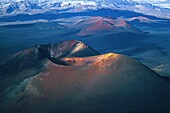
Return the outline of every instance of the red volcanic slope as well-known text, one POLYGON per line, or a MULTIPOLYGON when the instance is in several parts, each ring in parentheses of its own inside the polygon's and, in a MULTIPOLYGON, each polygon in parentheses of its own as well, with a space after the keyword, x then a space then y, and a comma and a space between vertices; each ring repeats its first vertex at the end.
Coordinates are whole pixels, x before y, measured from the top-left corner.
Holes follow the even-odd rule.
POLYGON ((102 31, 105 32, 105 31, 115 33, 130 32, 138 33, 142 33, 141 31, 129 24, 125 21, 121 19, 111 19, 100 17, 91 17, 87 19, 83 22, 79 23, 79 26, 83 29, 76 35, 80 36, 93 35, 97 33, 95 32, 101 33, 102 31), (85 26, 87 27, 84 27, 85 26))
MULTIPOLYGON (((3 113, 23 113, 83 113, 94 113, 105 112, 110 113, 117 112, 115 113, 138 112, 158 112, 165 111, 170 112, 169 108, 170 102, 170 96, 168 92, 170 91, 170 84, 161 78, 155 73, 148 68, 143 65, 135 60, 131 59, 126 56, 121 55, 112 53, 100 55, 81 57, 75 57, 73 53, 71 57, 67 57, 67 53, 67 52, 63 52, 66 56, 54 57, 58 54, 51 54, 61 49, 57 48, 64 43, 60 43, 52 46, 48 45, 39 47, 39 52, 44 55, 40 60, 37 66, 33 67, 33 70, 28 68, 13 76, 15 77, 10 77, 4 81, 0 82, 0 90, 1 88, 0 96, 0 112, 3 113), (55 55, 51 57, 44 57, 49 54, 55 55), (7 88, 2 90, 2 86, 7 88), (41 63, 42 67, 38 67, 41 63), (60 62, 53 62, 56 60, 60 62), (51 60, 53 57, 55 60, 51 60), (36 73, 32 72, 34 71, 36 70, 36 73), (7 83, 8 87, 6 85, 7 83)), ((86 55, 84 50, 79 50, 80 55, 86 55), (84 54, 80 53, 83 52, 84 54)), ((73 43, 72 49, 77 50, 78 46, 75 47, 73 43)), ((68 41, 65 43, 70 44, 74 41, 68 41)), ((75 45, 81 43, 78 41, 76 41, 75 45)), ((69 50, 70 53, 73 50, 69 50)), ((61 51, 58 53, 63 53, 61 51)), ((22 59, 24 62, 24 57, 22 59)))

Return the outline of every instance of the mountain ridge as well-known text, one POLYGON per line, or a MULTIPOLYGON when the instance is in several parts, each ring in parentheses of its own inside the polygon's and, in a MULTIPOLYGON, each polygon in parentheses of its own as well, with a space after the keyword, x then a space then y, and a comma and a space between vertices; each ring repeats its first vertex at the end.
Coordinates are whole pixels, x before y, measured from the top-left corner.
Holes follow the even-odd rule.
POLYGON ((68 10, 68 12, 80 12, 89 10, 94 10, 102 8, 107 8, 115 10, 127 10, 136 12, 140 13, 157 17, 170 19, 170 10, 156 6, 153 5, 149 3, 143 2, 138 2, 130 0, 118 0, 114 1, 108 0, 103 1, 99 0, 91 1, 93 0, 89 0, 83 1, 85 0, 66 0, 62 1, 60 0, 54 1, 56 0, 46 1, 47 0, 41 1, 24 0, 22 1, 8 1, 10 2, 1 1, 0 6, 1 12, 0 10, 0 15, 7 15, 5 16, 12 15, 27 13, 29 14, 44 13, 50 11, 54 11, 54 13, 56 9, 58 13, 59 12, 62 10, 68 10))

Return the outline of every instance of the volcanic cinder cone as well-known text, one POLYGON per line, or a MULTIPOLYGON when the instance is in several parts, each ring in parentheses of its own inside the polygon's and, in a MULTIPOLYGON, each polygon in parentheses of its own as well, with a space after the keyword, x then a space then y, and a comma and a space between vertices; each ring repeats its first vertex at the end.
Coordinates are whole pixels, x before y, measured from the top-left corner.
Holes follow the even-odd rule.
MULTIPOLYGON (((0 85, 3 87, 2 83, 8 84, 7 88, 2 90, 0 94, 0 112, 3 113, 110 113, 145 112, 151 113, 162 112, 170 112, 169 106, 170 104, 170 84, 162 78, 157 74, 145 66, 137 61, 125 56, 117 54, 111 53, 100 55, 97 52, 81 42, 77 41, 69 41, 61 43, 52 45, 41 46, 37 46, 38 48, 37 53, 38 53, 38 61, 36 66, 30 67, 37 71, 37 73, 33 73, 29 66, 22 71, 22 70, 19 71, 11 77, 10 76, 4 80, 5 82, 2 81, 0 85), (38 67, 41 63, 42 67, 38 67), (80 46, 75 46, 78 44, 80 46)), ((24 58, 28 58, 25 55, 28 55, 33 54, 31 56, 37 55, 35 52, 28 52, 25 54, 25 50, 19 53, 19 54, 24 56, 20 60, 24 61, 24 58)))
POLYGON ((109 32, 113 34, 118 33, 128 32, 140 34, 141 34, 145 33, 131 25, 122 19, 112 19, 101 17, 91 17, 89 18, 88 18, 81 22, 76 25, 81 27, 79 28, 81 29, 79 33, 77 33, 77 36, 82 36, 93 35, 97 33, 101 34, 102 33, 106 32, 110 33, 109 32))

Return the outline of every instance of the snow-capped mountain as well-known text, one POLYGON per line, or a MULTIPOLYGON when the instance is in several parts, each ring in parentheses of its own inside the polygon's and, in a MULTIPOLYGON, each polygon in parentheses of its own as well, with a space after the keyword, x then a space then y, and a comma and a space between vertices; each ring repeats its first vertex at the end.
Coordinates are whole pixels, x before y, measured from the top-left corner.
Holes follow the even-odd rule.
POLYGON ((8 2, 1 2, 0 5, 0 11, 1 15, 11 14, 20 13, 18 12, 22 13, 25 13, 27 10, 27 12, 31 12, 35 9, 41 9, 41 7, 36 2, 26 1, 12 1, 8 2))
POLYGON ((43 13, 49 11, 58 11, 65 10, 68 12, 79 12, 89 10, 94 10, 102 8, 107 8, 115 10, 127 10, 144 14, 158 17, 162 18, 166 18, 170 19, 170 11, 169 9, 161 8, 157 6, 155 6, 149 3, 143 2, 138 2, 130 0, 16 0, 18 1, 10 0, 1 0, 0 3, 0 15, 22 14, 28 13, 27 14, 43 13))

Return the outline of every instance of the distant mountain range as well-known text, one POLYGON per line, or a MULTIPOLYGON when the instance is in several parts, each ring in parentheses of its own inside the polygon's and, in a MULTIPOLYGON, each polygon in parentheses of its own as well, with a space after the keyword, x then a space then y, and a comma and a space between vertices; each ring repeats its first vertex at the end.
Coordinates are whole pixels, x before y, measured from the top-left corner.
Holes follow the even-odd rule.
POLYGON ((147 15, 149 15, 161 18, 165 18, 170 19, 170 9, 162 8, 153 5, 149 3, 143 2, 138 2, 130 0, 16 0, 18 1, 10 0, 1 0, 0 3, 0 14, 1 16, 5 16, 21 14, 27 14, 31 15, 34 14, 50 12, 50 13, 54 12, 61 13, 64 11, 65 12, 81 12, 89 10, 94 10, 104 8, 106 8, 114 10, 126 10, 141 13, 147 15))

